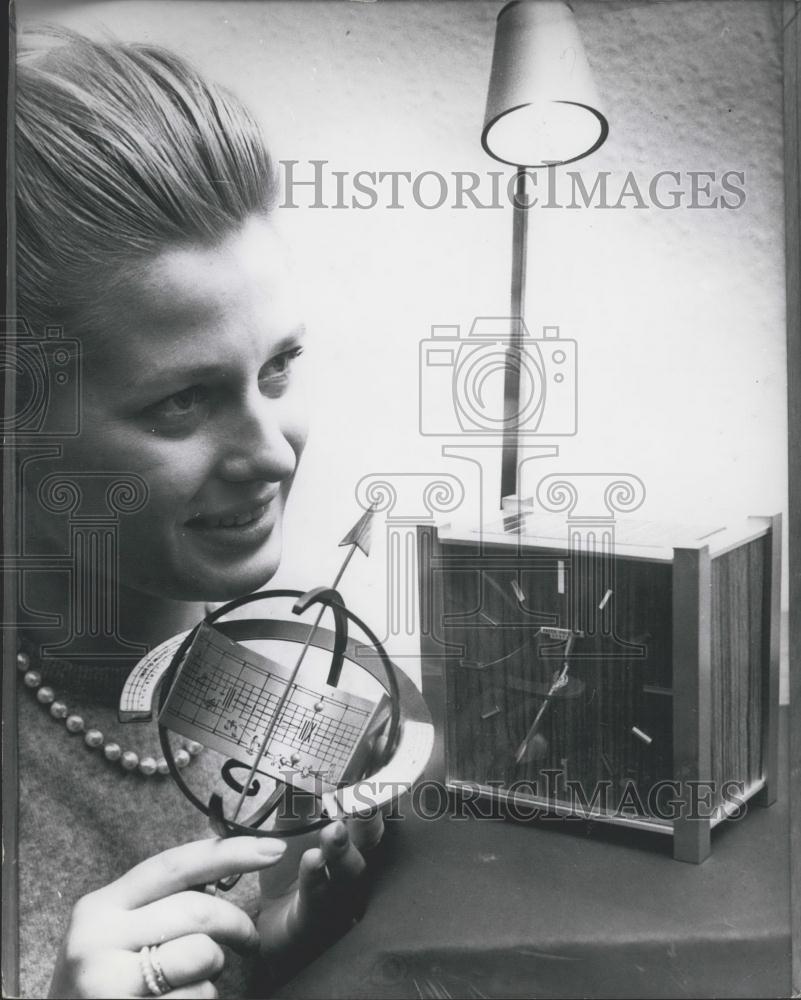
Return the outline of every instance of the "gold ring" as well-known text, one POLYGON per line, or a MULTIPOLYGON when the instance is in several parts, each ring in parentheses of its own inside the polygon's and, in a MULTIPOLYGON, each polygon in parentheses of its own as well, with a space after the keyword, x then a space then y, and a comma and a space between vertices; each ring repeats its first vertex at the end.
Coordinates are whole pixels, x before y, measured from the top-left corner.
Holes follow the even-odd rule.
POLYGON ((172 987, 164 973, 157 956, 157 946, 145 946, 139 951, 140 966, 146 988, 151 996, 159 997, 170 991, 172 987))

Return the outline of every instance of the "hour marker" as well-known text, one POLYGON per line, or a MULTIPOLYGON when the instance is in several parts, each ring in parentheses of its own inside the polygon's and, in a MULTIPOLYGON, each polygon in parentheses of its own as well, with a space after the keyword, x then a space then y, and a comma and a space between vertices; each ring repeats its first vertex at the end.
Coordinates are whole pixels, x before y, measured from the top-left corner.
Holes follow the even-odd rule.
POLYGON ((497 697, 493 688, 489 687, 482 691, 481 719, 486 720, 500 713, 500 708, 497 703, 497 697))
POLYGON ((613 593, 612 589, 607 589, 607 590, 599 604, 597 609, 601 610, 605 607, 613 593))
POLYGON ((523 602, 525 601, 525 596, 516 579, 512 579, 510 582, 511 587, 518 601, 523 602))
POLYGON ((646 744, 649 745, 653 742, 652 738, 644 732, 635 726, 631 727, 631 732, 639 739, 646 744))
POLYGON ((557 585, 559 594, 565 594, 565 574, 564 561, 559 559, 557 567, 557 585))
POLYGON ((481 693, 481 719, 491 719, 494 715, 499 715, 501 710, 498 706, 498 696, 492 684, 484 687, 481 693))
POLYGON ((645 684, 643 687, 643 692, 648 694, 664 696, 672 696, 673 693, 672 689, 656 685, 649 685, 645 684))
POLYGON ((557 639, 563 642, 567 642, 577 637, 584 637, 584 633, 579 630, 574 630, 567 628, 552 626, 541 626, 537 634, 543 635, 552 638, 557 639))

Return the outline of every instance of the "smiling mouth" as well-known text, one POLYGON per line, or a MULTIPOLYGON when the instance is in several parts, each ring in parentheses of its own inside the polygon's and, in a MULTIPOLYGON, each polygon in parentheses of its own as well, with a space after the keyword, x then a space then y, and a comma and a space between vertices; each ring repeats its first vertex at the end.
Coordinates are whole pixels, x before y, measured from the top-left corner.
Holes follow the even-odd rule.
POLYGON ((260 520, 271 504, 266 502, 237 515, 222 516, 218 517, 214 516, 195 515, 186 522, 187 527, 198 530, 234 529, 244 527, 260 520))

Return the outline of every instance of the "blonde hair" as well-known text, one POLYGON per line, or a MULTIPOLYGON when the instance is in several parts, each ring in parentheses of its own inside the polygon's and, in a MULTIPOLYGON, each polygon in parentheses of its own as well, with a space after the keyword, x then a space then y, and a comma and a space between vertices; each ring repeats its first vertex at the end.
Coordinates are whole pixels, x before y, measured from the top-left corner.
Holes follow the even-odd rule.
POLYGON ((93 300, 108 290, 130 265, 174 245, 218 242, 253 214, 266 214, 272 206, 276 186, 271 161, 256 121, 238 100, 222 88, 209 84, 182 58, 152 45, 93 40, 60 28, 40 28, 21 39, 17 71, 15 160, 18 312, 38 331, 46 324, 70 325, 72 333, 91 317, 93 300))

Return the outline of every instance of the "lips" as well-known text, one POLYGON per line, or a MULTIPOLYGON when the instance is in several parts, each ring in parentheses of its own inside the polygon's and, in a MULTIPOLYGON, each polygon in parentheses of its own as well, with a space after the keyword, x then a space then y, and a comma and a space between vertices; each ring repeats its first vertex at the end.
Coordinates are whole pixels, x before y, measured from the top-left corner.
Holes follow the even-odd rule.
POLYGON ((271 513, 275 500, 280 494, 280 489, 238 504, 212 510, 198 512, 185 522, 186 527, 199 532, 237 534, 255 529, 259 525, 273 520, 271 513))
POLYGON ((269 501, 238 514, 210 515, 196 515, 187 522, 187 526, 199 530, 210 530, 224 528, 236 528, 245 526, 259 520, 269 507, 269 501))

